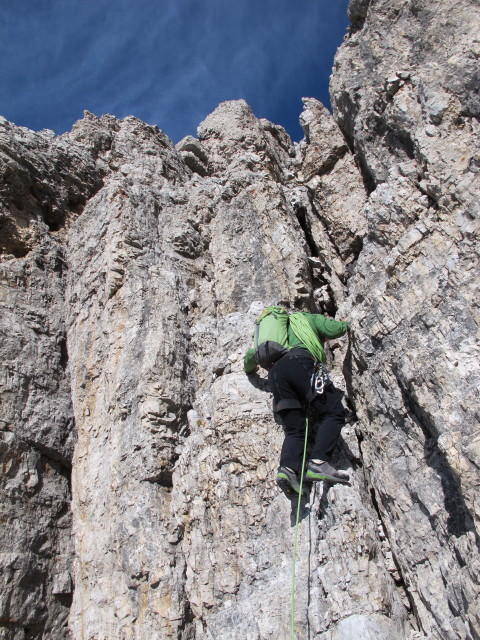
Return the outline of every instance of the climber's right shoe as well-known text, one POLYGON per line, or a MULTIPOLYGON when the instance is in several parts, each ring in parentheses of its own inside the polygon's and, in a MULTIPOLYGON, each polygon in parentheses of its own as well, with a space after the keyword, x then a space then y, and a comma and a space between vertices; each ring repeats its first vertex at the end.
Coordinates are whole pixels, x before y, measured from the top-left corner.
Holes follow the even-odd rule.
POLYGON ((291 497, 296 494, 300 494, 300 485, 299 480, 297 475, 294 471, 289 468, 284 466, 280 466, 278 470, 276 478, 276 482, 280 489, 284 492, 287 497, 291 497))
POLYGON ((318 463, 311 460, 308 463, 305 478, 308 481, 322 481, 334 483, 336 482, 345 483, 349 483, 349 475, 343 472, 339 472, 332 467, 327 462, 323 461, 318 463))

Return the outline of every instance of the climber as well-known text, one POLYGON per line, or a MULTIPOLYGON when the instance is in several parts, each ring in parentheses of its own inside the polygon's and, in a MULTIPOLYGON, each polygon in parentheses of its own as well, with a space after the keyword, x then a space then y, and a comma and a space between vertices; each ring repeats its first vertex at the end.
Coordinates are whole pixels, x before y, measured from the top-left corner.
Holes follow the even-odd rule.
MULTIPOLYGON (((280 463, 276 478, 277 484, 287 496, 300 490, 299 476, 306 426, 307 404, 311 405, 317 413, 320 420, 314 444, 306 469, 305 481, 349 482, 349 475, 334 469, 328 462, 345 421, 346 411, 342 403, 343 392, 336 389, 326 373, 324 343, 325 339, 342 337, 348 329, 348 322, 330 319, 320 314, 295 313, 287 316, 285 340, 277 337, 272 340, 286 342, 282 355, 271 364, 263 359, 262 352, 258 350, 258 328, 255 335, 255 347, 247 351, 244 358, 244 369, 247 375, 255 374, 259 364, 268 369, 268 379, 274 398, 274 411, 279 415, 286 432, 281 452, 280 463), (301 325, 308 321, 305 335, 305 327, 299 330, 298 319, 302 320, 301 325), (309 348, 316 353, 316 360, 310 352, 309 348), (312 342, 316 342, 316 351, 312 348, 312 342)), ((256 326, 269 309, 287 314, 285 310, 279 307, 268 307, 259 317, 256 326)), ((278 342, 263 343, 278 346, 278 342)))

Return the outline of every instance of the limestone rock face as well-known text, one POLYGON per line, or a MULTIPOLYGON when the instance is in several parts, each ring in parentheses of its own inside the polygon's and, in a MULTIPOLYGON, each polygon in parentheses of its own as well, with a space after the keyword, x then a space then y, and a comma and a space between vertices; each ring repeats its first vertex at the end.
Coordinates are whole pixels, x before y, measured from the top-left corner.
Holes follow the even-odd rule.
POLYGON ((69 481, 74 443, 75 414, 72 407, 64 309, 66 259, 63 241, 67 222, 81 214, 83 205, 102 184, 102 170, 97 168, 89 151, 57 138, 50 131, 38 134, 13 127, 3 120, 0 124, 0 243, 2 250, 0 295, 1 313, 0 357, 2 361, 0 444, 2 500, 0 504, 2 524, 0 561, 1 607, 0 625, 5 638, 63 637, 73 590, 71 519, 69 481))
POLYGON ((279 493, 274 481, 284 430, 273 419, 266 373, 246 377, 241 358, 251 342, 254 319, 266 304, 279 303, 350 320, 349 336, 329 344, 330 377, 346 392, 345 403, 357 416, 343 431, 332 464, 351 473, 350 485, 316 485, 300 506, 294 620, 296 638, 331 640, 464 640, 480 637, 478 573, 479 464, 478 415, 478 106, 474 83, 477 9, 471 2, 397 2, 351 1, 351 31, 336 57, 332 86, 333 117, 317 100, 306 98, 300 119, 306 138, 294 145, 282 127, 255 117, 244 100, 223 103, 198 127, 198 138, 189 136, 174 146, 162 132, 134 118, 86 115, 65 136, 31 132, 0 120, 1 353, 4 364, 1 386, 0 459, 2 464, 0 618, 1 638, 59 640, 218 640, 291 638, 291 574, 296 505, 279 493))
POLYGON ((478 427, 479 350, 478 343, 478 264, 479 110, 477 74, 479 8, 475 2, 442 3, 401 2, 393 9, 390 3, 371 3, 362 28, 357 25, 336 56, 332 90, 335 117, 352 142, 371 193, 365 210, 369 227, 353 274, 348 283, 349 297, 340 312, 351 317, 356 327, 345 372, 360 421, 361 449, 368 476, 400 573, 410 593, 422 630, 433 637, 468 638, 478 635, 478 487, 479 450, 478 427), (419 534, 418 544, 412 544, 412 530, 419 534))

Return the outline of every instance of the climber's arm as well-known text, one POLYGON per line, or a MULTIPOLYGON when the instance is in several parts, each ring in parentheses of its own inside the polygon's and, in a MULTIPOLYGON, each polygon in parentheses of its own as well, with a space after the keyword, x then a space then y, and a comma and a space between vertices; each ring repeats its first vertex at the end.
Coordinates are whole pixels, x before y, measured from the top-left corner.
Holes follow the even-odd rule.
POLYGON ((324 316, 320 314, 315 314, 313 317, 314 324, 316 329, 321 336, 329 339, 338 338, 344 335, 348 329, 348 323, 344 321, 338 321, 324 316))

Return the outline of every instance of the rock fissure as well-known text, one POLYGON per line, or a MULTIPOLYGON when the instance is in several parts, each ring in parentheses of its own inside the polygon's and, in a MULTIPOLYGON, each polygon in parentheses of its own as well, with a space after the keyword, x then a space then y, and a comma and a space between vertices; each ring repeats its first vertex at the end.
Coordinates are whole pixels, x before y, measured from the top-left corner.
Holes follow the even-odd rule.
POLYGON ((371 503, 376 513, 381 528, 383 541, 388 541, 388 546, 385 552, 390 555, 394 564, 394 568, 390 568, 389 571, 396 586, 400 593, 402 602, 410 614, 414 616, 417 630, 421 629, 423 632, 421 621, 416 610, 415 599, 408 586, 402 573, 402 569, 401 565, 398 561, 395 553, 392 548, 388 530, 382 517, 382 510, 380 509, 374 488, 370 488, 371 503))

